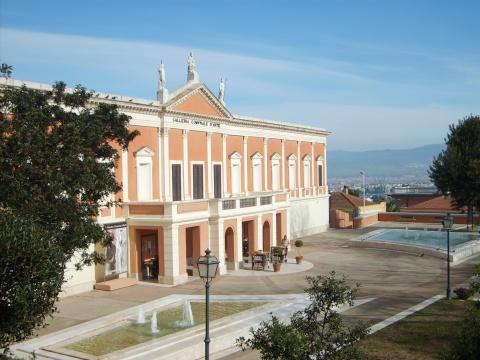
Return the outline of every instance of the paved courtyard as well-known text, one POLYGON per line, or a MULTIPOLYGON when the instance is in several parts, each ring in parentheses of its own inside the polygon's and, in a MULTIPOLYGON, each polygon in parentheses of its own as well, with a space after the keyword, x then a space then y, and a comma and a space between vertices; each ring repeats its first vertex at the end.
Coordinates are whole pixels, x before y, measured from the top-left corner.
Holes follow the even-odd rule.
MULTIPOLYGON (((305 286, 305 275, 326 274, 334 269, 339 274, 345 274, 352 283, 361 283, 359 298, 375 298, 375 300, 346 312, 345 316, 349 319, 359 319, 375 322, 381 321, 434 295, 445 293, 446 265, 441 259, 407 253, 364 248, 350 247, 350 239, 377 228, 375 226, 362 230, 334 230, 303 238, 305 245, 302 249, 302 254, 307 262, 314 265, 306 267, 304 271, 272 276, 242 276, 226 275, 215 279, 211 289, 211 293, 221 295, 250 294, 276 294, 301 293, 305 286)), ((39 331, 40 335, 52 332, 149 301, 173 294, 202 294, 204 290, 203 283, 199 278, 188 283, 173 287, 151 284, 142 284, 111 292, 93 291, 79 295, 61 299, 58 304, 59 311, 49 322, 49 326, 39 331)), ((480 262, 479 256, 452 267, 452 280, 453 288, 464 282, 471 276, 473 264, 480 262)), ((226 359, 257 359, 254 353, 238 353, 226 357, 226 359)), ((395 226, 390 224, 381 224, 382 227, 395 226)), ((419 228, 425 227, 420 223, 419 228)))

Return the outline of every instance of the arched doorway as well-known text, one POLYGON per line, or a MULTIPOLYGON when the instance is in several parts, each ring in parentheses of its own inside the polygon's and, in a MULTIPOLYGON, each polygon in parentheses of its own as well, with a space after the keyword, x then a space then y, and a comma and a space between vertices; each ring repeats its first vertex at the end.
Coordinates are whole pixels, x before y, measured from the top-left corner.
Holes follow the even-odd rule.
POLYGON ((235 267, 235 255, 234 232, 232 228, 228 227, 225 233, 225 262, 227 266, 227 269, 234 269, 235 267))
POLYGON ((270 234, 270 225, 268 221, 265 221, 263 225, 263 251, 268 252, 270 252, 271 245, 270 234))

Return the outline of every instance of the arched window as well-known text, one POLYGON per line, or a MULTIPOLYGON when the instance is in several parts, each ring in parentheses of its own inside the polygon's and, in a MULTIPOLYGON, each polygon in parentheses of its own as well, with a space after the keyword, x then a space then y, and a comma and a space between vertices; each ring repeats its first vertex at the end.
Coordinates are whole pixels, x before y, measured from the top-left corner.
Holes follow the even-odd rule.
POLYGON ((293 191, 296 187, 296 165, 297 157, 293 154, 291 154, 288 158, 288 169, 289 185, 289 189, 293 191))
POLYGON ((153 173, 152 168, 152 159, 154 155, 153 151, 147 147, 143 147, 135 153, 136 164, 137 182, 137 201, 145 201, 152 200, 152 186, 153 182, 152 177, 153 173))
POLYGON ((242 156, 237 152, 235 152, 230 155, 231 171, 231 184, 232 194, 239 194, 241 191, 241 162, 242 156))
POLYGON ((324 186, 323 173, 323 157, 319 156, 318 158, 317 156, 317 186, 324 186))
POLYGON ((277 192, 280 188, 280 161, 281 157, 278 153, 274 153, 271 157, 272 175, 272 190, 277 192))
POLYGON ((263 156, 258 152, 257 152, 252 155, 251 160, 252 158, 252 174, 253 192, 260 192, 262 189, 262 162, 263 156))
POLYGON ((306 188, 310 188, 311 184, 311 158, 308 154, 304 156, 303 161, 303 170, 304 168, 303 177, 303 187, 306 188))

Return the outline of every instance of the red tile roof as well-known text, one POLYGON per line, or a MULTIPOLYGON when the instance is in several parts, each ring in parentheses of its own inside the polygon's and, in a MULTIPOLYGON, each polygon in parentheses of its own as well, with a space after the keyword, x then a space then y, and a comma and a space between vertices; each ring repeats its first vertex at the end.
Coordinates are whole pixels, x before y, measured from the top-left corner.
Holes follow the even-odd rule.
MULTIPOLYGON (((331 208, 334 209, 338 209, 348 207, 352 207, 359 208, 363 206, 363 198, 358 197, 353 195, 342 192, 333 192, 330 194, 331 208)), ((366 200, 365 203, 366 206, 371 205, 376 203, 366 200)))
POLYGON ((452 206, 452 198, 449 196, 443 196, 443 195, 434 198, 414 205, 409 207, 405 208, 406 211, 459 211, 456 209, 452 206))

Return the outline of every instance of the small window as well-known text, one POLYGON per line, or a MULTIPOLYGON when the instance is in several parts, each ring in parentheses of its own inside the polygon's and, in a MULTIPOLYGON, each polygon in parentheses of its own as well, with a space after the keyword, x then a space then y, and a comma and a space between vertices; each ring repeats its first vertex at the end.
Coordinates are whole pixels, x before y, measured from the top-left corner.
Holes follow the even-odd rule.
POLYGON ((181 165, 179 164, 172 164, 172 197, 173 201, 180 201, 182 200, 182 196, 181 165))
POLYGON ((193 186, 193 199, 203 199, 204 192, 203 185, 203 165, 199 164, 194 164, 193 167, 193 172, 192 176, 193 180, 192 182, 193 186))

